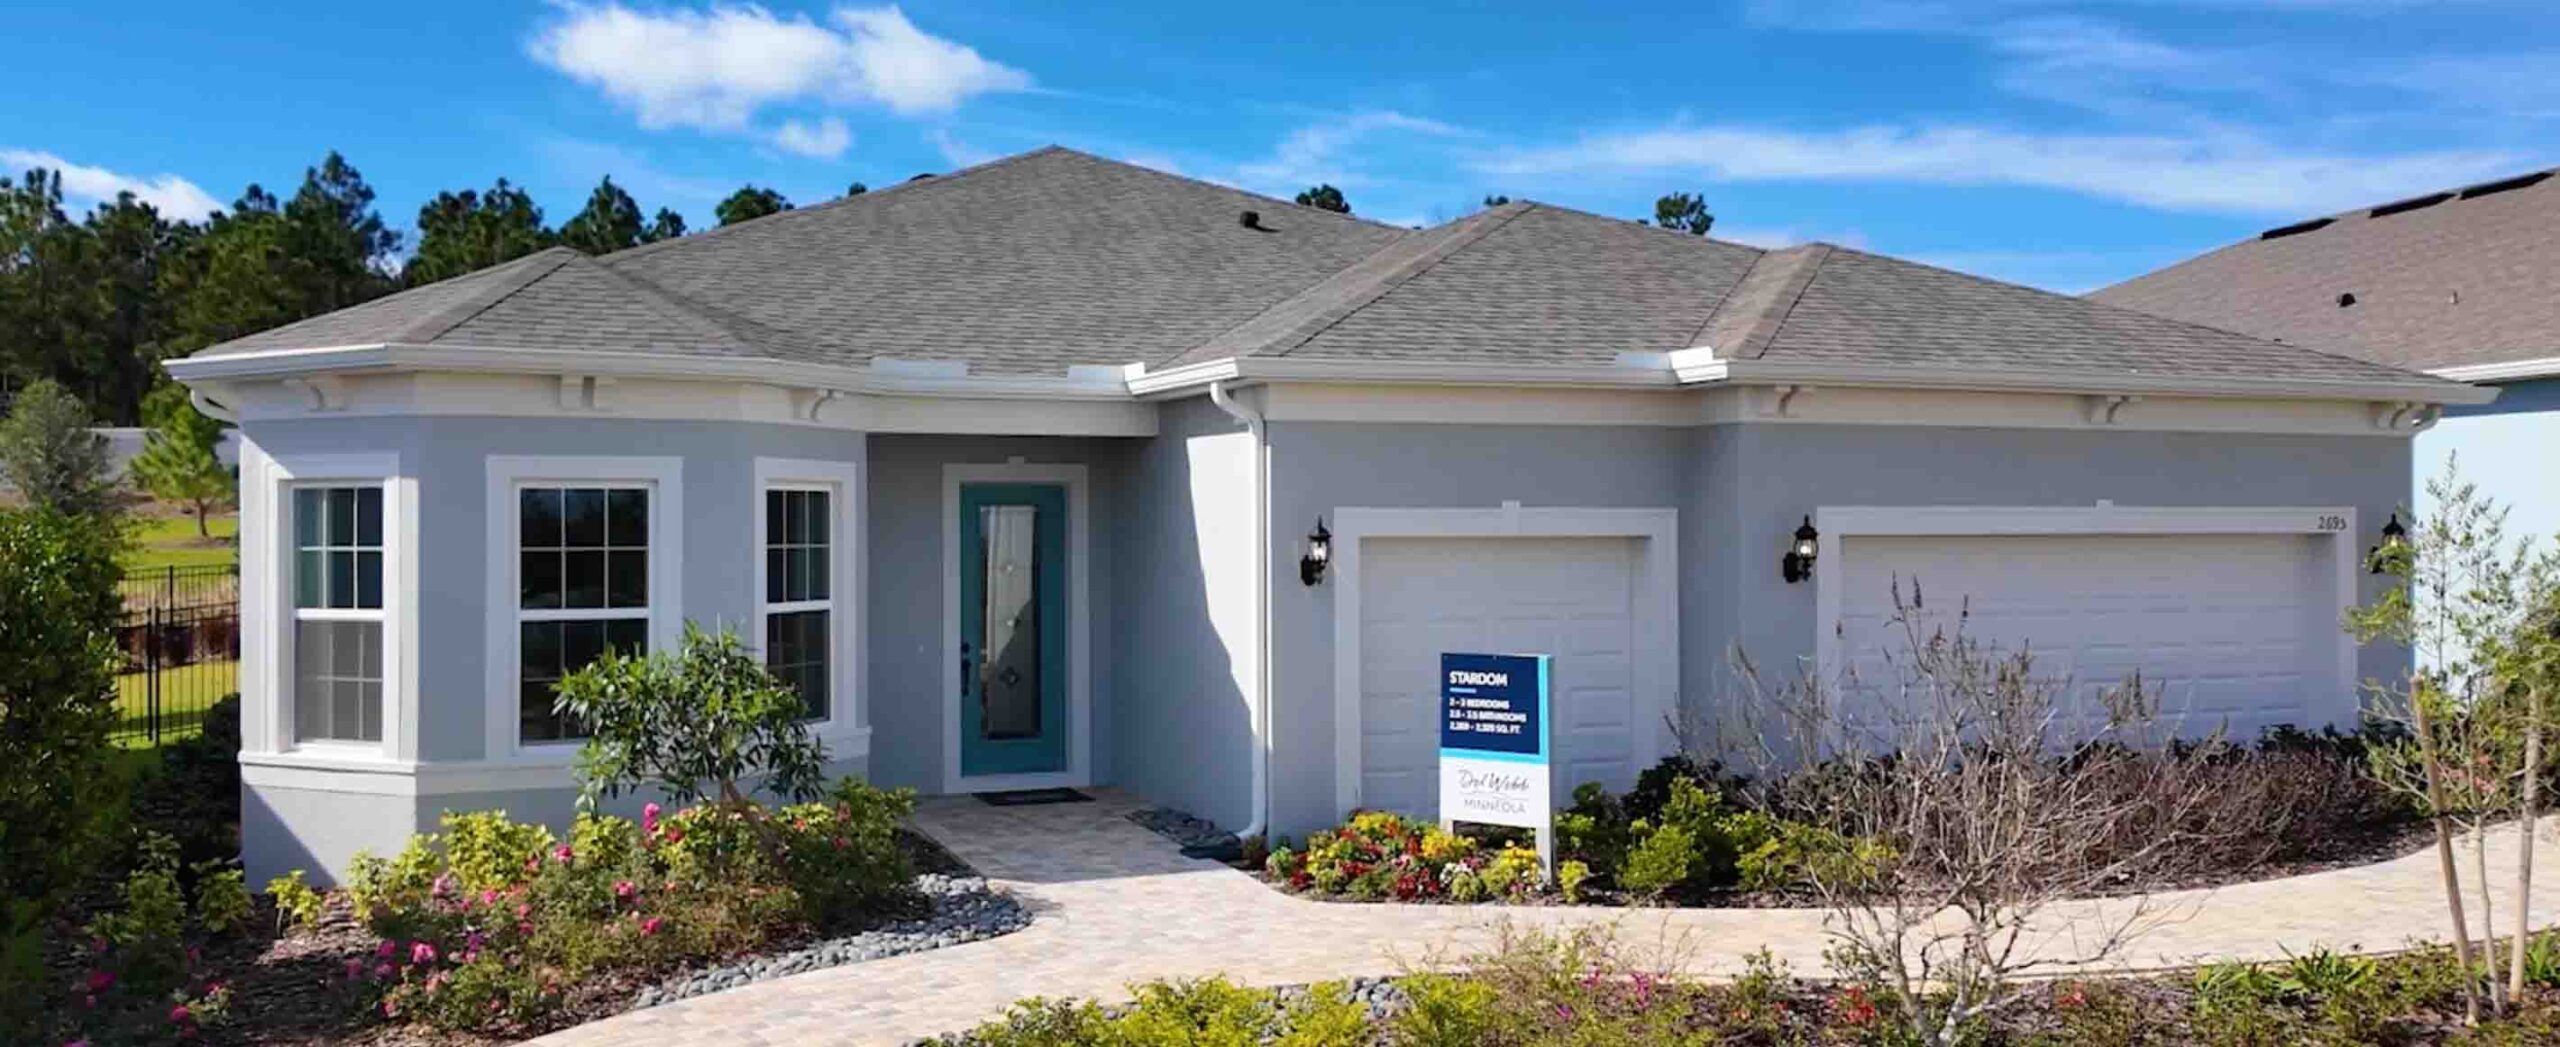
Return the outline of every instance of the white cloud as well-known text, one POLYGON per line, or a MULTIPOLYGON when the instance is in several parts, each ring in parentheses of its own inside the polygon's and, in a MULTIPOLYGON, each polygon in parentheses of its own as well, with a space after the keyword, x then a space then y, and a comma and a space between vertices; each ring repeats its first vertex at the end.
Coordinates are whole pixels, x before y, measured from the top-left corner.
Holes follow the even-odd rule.
POLYGON ((1390 111, 1367 111, 1297 129, 1283 139, 1268 158, 1239 166, 1238 173, 1245 181, 1293 190, 1320 183, 1346 187, 1359 185, 1364 178, 1341 157, 1352 146, 1382 132, 1403 132, 1443 138, 1464 134, 1462 129, 1437 121, 1390 111))
POLYGON ((690 127, 716 131, 743 131, 765 106, 793 102, 881 105, 901 115, 945 111, 978 94, 1028 88, 1028 74, 985 58, 971 47, 923 33, 896 7, 835 9, 828 25, 797 15, 780 16, 754 5, 644 12, 610 1, 602 5, 570 4, 557 21, 538 32, 529 47, 534 58, 632 109, 645 128, 690 127))
POLYGON ((1002 155, 974 146, 959 139, 942 128, 933 128, 926 136, 946 162, 957 168, 964 168, 988 162, 1002 155))
POLYGON ((168 173, 147 177, 126 174, 100 167, 76 164, 50 152, 0 148, 0 168, 14 175, 39 166, 60 173, 65 201, 79 208, 113 200, 121 193, 130 192, 171 220, 200 221, 224 205, 198 186, 182 177, 168 173))
POLYGON ((1854 230, 1827 232, 1795 226, 1729 226, 1720 222, 1711 228, 1710 235, 1717 239, 1768 249, 1784 248, 1818 241, 1861 250, 1868 246, 1868 239, 1864 233, 1854 230))
POLYGON ((1026 89, 1032 83, 1027 73, 984 59, 974 49, 920 32, 896 6, 876 9, 838 8, 834 18, 849 30, 850 61, 865 92, 901 114, 948 111, 975 94, 1026 89))
POLYGON ((2285 216, 2343 209, 2518 169, 2519 155, 2493 150, 2452 150, 2371 155, 2284 151, 2243 137, 2047 134, 1968 127, 1873 126, 1825 133, 1731 125, 1673 128, 1590 137, 1570 144, 1494 154, 1477 162, 1486 173, 1515 177, 1682 171, 1730 181, 1854 181, 1966 186, 2009 186, 2056 190, 2168 210, 2260 214, 2285 216))
POLYGON ((794 119, 785 121, 773 135, 773 145, 796 155, 820 159, 833 159, 842 155, 852 142, 852 134, 843 120, 828 116, 812 124, 794 119))

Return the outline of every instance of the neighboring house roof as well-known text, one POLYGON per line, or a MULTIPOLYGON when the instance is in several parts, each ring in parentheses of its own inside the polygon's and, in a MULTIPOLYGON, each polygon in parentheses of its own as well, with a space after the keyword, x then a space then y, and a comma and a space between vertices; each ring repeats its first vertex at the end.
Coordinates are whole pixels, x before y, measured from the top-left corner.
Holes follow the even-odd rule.
POLYGON ((2543 171, 2288 225, 2093 293, 2097 301, 2418 370, 2464 369, 2560 357, 2560 177, 2560 171, 2543 171))
POLYGON ((1706 347, 1716 359, 1900 372, 2006 370, 2119 378, 2426 384, 2426 379, 2387 367, 1825 244, 1770 251, 1535 203, 1502 205, 1428 230, 1399 229, 1052 147, 960 172, 592 259, 558 249, 214 347, 198 356, 366 344, 762 359, 850 367, 884 359, 961 361, 977 374, 1060 375, 1077 366, 1143 364, 1155 371, 1232 359, 1587 368, 1706 347))

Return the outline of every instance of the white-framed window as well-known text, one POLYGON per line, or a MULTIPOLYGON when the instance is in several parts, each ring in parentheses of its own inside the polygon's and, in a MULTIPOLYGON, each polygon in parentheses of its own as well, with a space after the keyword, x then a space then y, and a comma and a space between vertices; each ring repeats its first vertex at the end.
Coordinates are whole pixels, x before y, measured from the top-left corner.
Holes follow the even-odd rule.
POLYGON ((831 750, 841 757, 868 751, 858 685, 861 678, 861 491, 857 466, 847 462, 760 457, 755 460, 753 563, 754 638, 769 669, 800 692, 808 718, 831 740, 831 750))
POLYGON ((295 743, 380 743, 384 738, 386 638, 385 587, 385 493, 383 485, 317 482, 288 485, 292 557, 283 567, 290 575, 291 737, 295 743))
POLYGON ((833 514, 835 492, 830 486, 790 484, 765 487, 763 494, 763 588, 760 611, 763 624, 763 651, 767 667, 799 692, 807 718, 824 721, 831 717, 834 620, 833 552, 836 538, 833 514))
POLYGON ((650 488, 642 483, 520 483, 514 491, 517 517, 518 737, 524 744, 573 740, 586 735, 583 725, 555 711, 554 690, 558 682, 610 650, 636 655, 648 651, 650 624, 650 488))
POLYGON ((681 617, 680 459, 668 458, 491 456, 489 460, 489 741, 491 758, 559 759, 584 738, 583 726, 555 712, 556 683, 610 649, 633 654, 674 646, 681 617))

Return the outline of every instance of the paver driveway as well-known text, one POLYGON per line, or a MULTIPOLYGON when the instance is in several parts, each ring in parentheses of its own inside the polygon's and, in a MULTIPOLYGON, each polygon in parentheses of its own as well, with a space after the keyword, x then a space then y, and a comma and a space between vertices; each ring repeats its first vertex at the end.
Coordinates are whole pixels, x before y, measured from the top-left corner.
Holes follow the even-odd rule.
MULTIPOLYGON (((896 1043, 975 1025, 1022 996, 1125 998, 1128 982, 1221 973, 1249 984, 1284 984, 1393 972, 1435 950, 1464 950, 1488 943, 1503 920, 1525 928, 1614 923, 1622 940, 1669 949, 1693 975, 1736 974, 1744 957, 1765 946, 1800 973, 1819 973, 1825 940, 1822 913, 1810 910, 1519 908, 1322 903, 1286 896, 1217 863, 1182 858, 1169 842, 1125 820, 1133 801, 1103 789, 1094 803, 998 808, 964 797, 926 800, 917 824, 1036 910, 1031 927, 991 941, 803 974, 590 1023, 535 1041, 544 1045, 645 1044, 668 1047, 896 1043)), ((2173 914, 2122 959, 2130 967, 2172 966, 2219 958, 2274 959, 2317 946, 2386 950, 2440 935, 2444 914, 2431 852, 2372 866, 2153 898, 2173 914)), ((2547 925, 2560 910, 2560 855, 2547 822, 2537 853, 2536 926, 2547 925)), ((2491 861, 2504 869, 2516 840, 2511 831, 2492 840, 2491 861)), ((2120 903, 2082 903, 2056 915, 2055 935, 2067 935, 2073 914, 2120 903)))

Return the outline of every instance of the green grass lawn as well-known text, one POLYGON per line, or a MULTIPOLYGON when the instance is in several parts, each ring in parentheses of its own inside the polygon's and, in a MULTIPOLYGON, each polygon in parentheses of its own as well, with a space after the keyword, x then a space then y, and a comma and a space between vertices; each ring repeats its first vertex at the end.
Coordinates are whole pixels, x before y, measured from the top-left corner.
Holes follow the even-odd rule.
MULTIPOLYGON (((166 669, 160 675, 161 701, 161 741, 165 742, 196 733, 207 708, 237 690, 237 660, 205 661, 166 669)), ((139 672, 120 675, 117 679, 119 722, 114 729, 119 744, 130 747, 146 747, 153 744, 149 734, 149 676, 139 672)))
POLYGON ((236 513, 225 513, 208 519, 211 540, 199 538, 193 516, 185 515, 135 517, 127 532, 131 543, 122 562, 128 573, 172 566, 226 565, 236 563, 238 520, 236 513))

